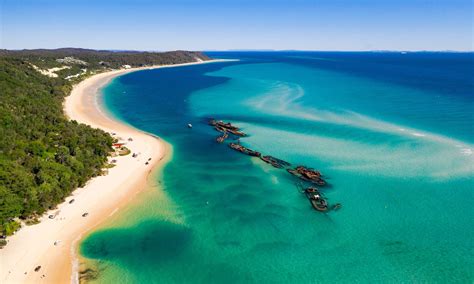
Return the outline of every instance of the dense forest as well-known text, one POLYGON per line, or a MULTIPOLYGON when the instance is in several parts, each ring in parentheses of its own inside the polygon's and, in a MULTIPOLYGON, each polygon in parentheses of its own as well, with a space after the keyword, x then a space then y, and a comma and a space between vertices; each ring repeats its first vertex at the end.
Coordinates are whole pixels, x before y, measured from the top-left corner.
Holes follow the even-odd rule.
POLYGON ((180 51, 163 53, 98 51, 79 49, 60 49, 58 50, 35 50, 13 51, 0 50, 0 232, 4 235, 11 235, 20 225, 21 221, 35 222, 36 218, 62 201, 76 188, 82 186, 91 178, 101 174, 111 150, 112 138, 108 133, 67 119, 63 113, 62 102, 72 89, 73 84, 92 74, 127 65, 136 66, 183 63, 209 59, 201 53, 180 51))
POLYGON ((57 66, 57 62, 64 58, 71 57, 85 62, 90 68, 95 69, 105 67, 118 68, 125 64, 135 67, 154 65, 175 64, 191 62, 196 61, 196 57, 202 60, 210 60, 207 56, 200 52, 181 51, 163 52, 118 51, 94 50, 75 48, 62 48, 60 49, 45 49, 23 50, 0 50, 0 57, 11 57, 20 58, 31 63, 47 64, 51 67, 57 66))

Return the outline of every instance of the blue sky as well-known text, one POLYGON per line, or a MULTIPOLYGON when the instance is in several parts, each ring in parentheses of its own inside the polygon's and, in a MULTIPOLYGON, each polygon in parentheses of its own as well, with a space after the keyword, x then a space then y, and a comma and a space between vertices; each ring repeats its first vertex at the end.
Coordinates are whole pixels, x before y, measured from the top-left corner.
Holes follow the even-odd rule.
POLYGON ((32 0, 0 0, 0 49, 77 47, 103 49, 163 50, 174 50, 178 49, 197 50, 258 49, 343 50, 473 50, 473 5, 471 0, 331 0, 185 0, 32 0))

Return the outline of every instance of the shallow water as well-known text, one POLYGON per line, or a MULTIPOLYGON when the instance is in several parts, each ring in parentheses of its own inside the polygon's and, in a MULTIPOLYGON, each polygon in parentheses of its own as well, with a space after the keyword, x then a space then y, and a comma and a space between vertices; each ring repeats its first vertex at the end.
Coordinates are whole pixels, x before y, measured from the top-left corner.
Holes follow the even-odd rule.
POLYGON ((213 57, 241 59, 240 61, 135 72, 115 79, 104 91, 104 105, 117 117, 139 128, 161 136, 173 145, 174 156, 156 180, 163 189, 149 193, 85 239, 81 245, 81 253, 99 273, 98 282, 160 283, 347 282, 473 282, 474 222, 472 207, 474 180, 474 91, 472 54, 426 53, 407 54, 385 53, 326 53, 292 52, 285 53, 246 52, 242 53, 209 53, 213 57), (240 140, 243 145, 294 163, 311 166, 321 170, 331 185, 323 190, 330 204, 341 203, 342 209, 324 214, 313 211, 309 203, 295 187, 296 180, 283 170, 275 169, 257 159, 242 155, 214 142, 217 133, 206 124, 209 117, 230 120, 250 135, 240 140))

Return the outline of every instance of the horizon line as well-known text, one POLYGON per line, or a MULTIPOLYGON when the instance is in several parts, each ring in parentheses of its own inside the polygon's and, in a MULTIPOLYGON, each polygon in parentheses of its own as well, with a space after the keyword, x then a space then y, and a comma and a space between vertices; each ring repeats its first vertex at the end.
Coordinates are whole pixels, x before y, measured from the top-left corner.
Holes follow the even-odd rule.
POLYGON ((94 48, 74 47, 44 48, 40 47, 38 48, 29 48, 11 49, 5 48, 0 50, 13 51, 20 51, 43 50, 50 50, 73 49, 78 49, 98 51, 126 52, 154 52, 158 53, 162 52, 183 51, 217 52, 375 52, 387 52, 387 53, 391 52, 396 53, 400 52, 419 53, 429 52, 434 53, 474 53, 474 50, 406 50, 402 50, 379 49, 357 50, 329 50, 307 49, 210 49, 196 50, 192 49, 158 50, 154 50, 126 49, 98 49, 94 48))

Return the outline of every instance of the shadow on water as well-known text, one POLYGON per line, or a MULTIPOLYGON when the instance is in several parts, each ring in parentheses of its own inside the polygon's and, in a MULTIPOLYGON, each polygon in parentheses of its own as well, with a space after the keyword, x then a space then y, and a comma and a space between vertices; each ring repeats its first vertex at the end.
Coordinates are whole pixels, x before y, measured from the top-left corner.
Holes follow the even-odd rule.
POLYGON ((82 244, 81 249, 81 254, 88 258, 99 260, 111 260, 125 263, 129 265, 158 264, 173 261, 183 253, 189 245, 192 239, 192 233, 190 229, 182 225, 172 223, 163 221, 153 221, 143 222, 132 228, 107 229, 102 231, 96 232, 88 237, 82 244))

